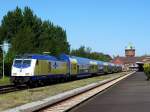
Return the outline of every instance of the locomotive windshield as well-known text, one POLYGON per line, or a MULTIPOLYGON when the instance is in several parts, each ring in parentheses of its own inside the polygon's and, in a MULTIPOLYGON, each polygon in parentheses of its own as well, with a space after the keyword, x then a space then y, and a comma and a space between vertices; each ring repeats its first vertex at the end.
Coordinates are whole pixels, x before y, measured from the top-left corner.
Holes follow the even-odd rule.
POLYGON ((15 66, 26 65, 30 66, 29 65, 31 64, 31 60, 25 60, 21 59, 23 60, 19 59, 16 59, 14 63, 15 66))
POLYGON ((23 60, 23 65, 30 65, 31 64, 31 60, 23 60))
POLYGON ((17 65, 21 65, 22 61, 23 60, 15 60, 14 64, 17 65))

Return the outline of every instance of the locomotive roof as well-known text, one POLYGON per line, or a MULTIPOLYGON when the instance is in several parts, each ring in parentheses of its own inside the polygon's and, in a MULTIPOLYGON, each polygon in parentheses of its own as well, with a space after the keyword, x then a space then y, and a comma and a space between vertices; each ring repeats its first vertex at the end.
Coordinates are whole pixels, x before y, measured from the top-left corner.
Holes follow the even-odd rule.
POLYGON ((41 59, 46 60, 52 60, 57 61, 58 59, 56 57, 48 55, 33 55, 32 58, 35 59, 39 59, 43 60, 41 59))
POLYGON ((28 59, 26 58, 31 59, 35 59, 48 60, 52 60, 57 61, 58 59, 56 57, 48 55, 36 54, 25 54, 23 55, 19 55, 15 57, 18 59, 24 58, 28 59))

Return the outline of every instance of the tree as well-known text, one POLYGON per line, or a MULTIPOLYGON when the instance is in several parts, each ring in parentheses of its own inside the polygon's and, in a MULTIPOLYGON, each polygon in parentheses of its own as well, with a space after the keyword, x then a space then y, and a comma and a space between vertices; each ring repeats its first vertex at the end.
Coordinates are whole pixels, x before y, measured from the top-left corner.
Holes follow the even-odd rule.
MULTIPOLYGON (((2 21, 2 25, 0 27, 0 42, 4 41, 4 39, 8 40, 9 43, 11 43, 13 48, 15 48, 16 45, 12 43, 19 41, 17 42, 20 42, 20 40, 13 39, 15 38, 20 39, 21 37, 15 36, 17 35, 24 36, 22 37, 24 38, 28 38, 27 40, 32 40, 32 45, 28 46, 34 49, 27 50, 29 51, 27 52, 41 53, 46 51, 50 51, 52 55, 57 55, 63 52, 65 53, 69 53, 70 49, 70 46, 68 42, 67 43, 67 38, 66 31, 61 28, 61 27, 56 25, 56 26, 51 22, 47 21, 43 21, 34 14, 32 10, 28 7, 25 7, 23 10, 17 7, 15 10, 11 11, 8 12, 7 15, 5 15, 2 21), (28 28, 34 35, 29 37, 26 35, 27 36, 21 35, 20 31, 21 32, 28 28)), ((16 51, 14 52, 20 53, 24 52, 24 49, 28 49, 22 46, 21 49, 16 49, 16 51)), ((25 39, 23 39, 24 41, 25 41, 25 39)))
POLYGON ((67 40, 67 38, 66 31, 61 27, 57 25, 54 25, 52 22, 48 21, 43 21, 33 13, 33 12, 29 7, 25 7, 23 10, 17 7, 15 10, 11 11, 10 11, 4 16, 2 20, 2 24, 0 26, 0 43, 1 43, 5 40, 6 40, 11 44, 11 48, 6 58, 6 62, 10 65, 11 62, 12 64, 12 59, 13 59, 15 55, 19 54, 30 53, 39 53, 41 54, 46 51, 47 52, 49 52, 53 55, 58 55, 61 53, 69 53, 70 51, 70 46, 67 40))
POLYGON ((21 9, 17 7, 14 11, 10 11, 3 17, 1 26, 0 27, 1 27, 0 30, 0 43, 2 43, 4 39, 9 41, 8 42, 12 41, 11 40, 20 28, 22 24, 23 20, 23 17, 21 9))
POLYGON ((87 58, 92 59, 103 61, 108 61, 112 60, 111 56, 101 53, 95 52, 91 52, 92 49, 88 47, 82 46, 78 49, 74 49, 71 51, 71 55, 73 55, 87 58))
POLYGON ((27 26, 25 27, 24 28, 19 30, 18 32, 14 37, 12 41, 12 45, 11 52, 14 52, 16 54, 33 53, 34 53, 34 49, 35 49, 33 44, 35 35, 30 27, 27 26))

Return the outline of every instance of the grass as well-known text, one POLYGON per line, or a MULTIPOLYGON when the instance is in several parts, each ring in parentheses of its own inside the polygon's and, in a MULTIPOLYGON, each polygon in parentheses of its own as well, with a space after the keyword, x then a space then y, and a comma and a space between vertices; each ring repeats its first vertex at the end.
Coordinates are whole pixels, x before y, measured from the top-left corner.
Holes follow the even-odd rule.
POLYGON ((20 91, 4 94, 1 94, 0 97, 0 111, 15 107, 20 105, 25 104, 30 102, 35 101, 52 96, 53 96, 60 93, 77 88, 90 84, 96 82, 106 79, 114 77, 116 77, 127 74, 127 72, 122 72, 124 73, 118 73, 107 75, 94 77, 80 80, 76 80, 76 81, 69 82, 53 85, 48 86, 44 87, 37 88, 31 89, 20 91))
POLYGON ((3 78, 3 76, 0 80, 0 86, 5 85, 12 84, 10 82, 10 78, 6 76, 3 78))

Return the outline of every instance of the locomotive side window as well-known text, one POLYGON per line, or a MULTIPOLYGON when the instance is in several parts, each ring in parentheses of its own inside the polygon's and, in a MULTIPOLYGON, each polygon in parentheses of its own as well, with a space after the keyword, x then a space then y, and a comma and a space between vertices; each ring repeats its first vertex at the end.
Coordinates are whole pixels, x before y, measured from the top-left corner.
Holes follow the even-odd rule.
POLYGON ((48 62, 49 70, 50 72, 51 70, 51 62, 48 62))
POLYGON ((39 63, 38 59, 36 62, 36 65, 40 64, 39 63))

